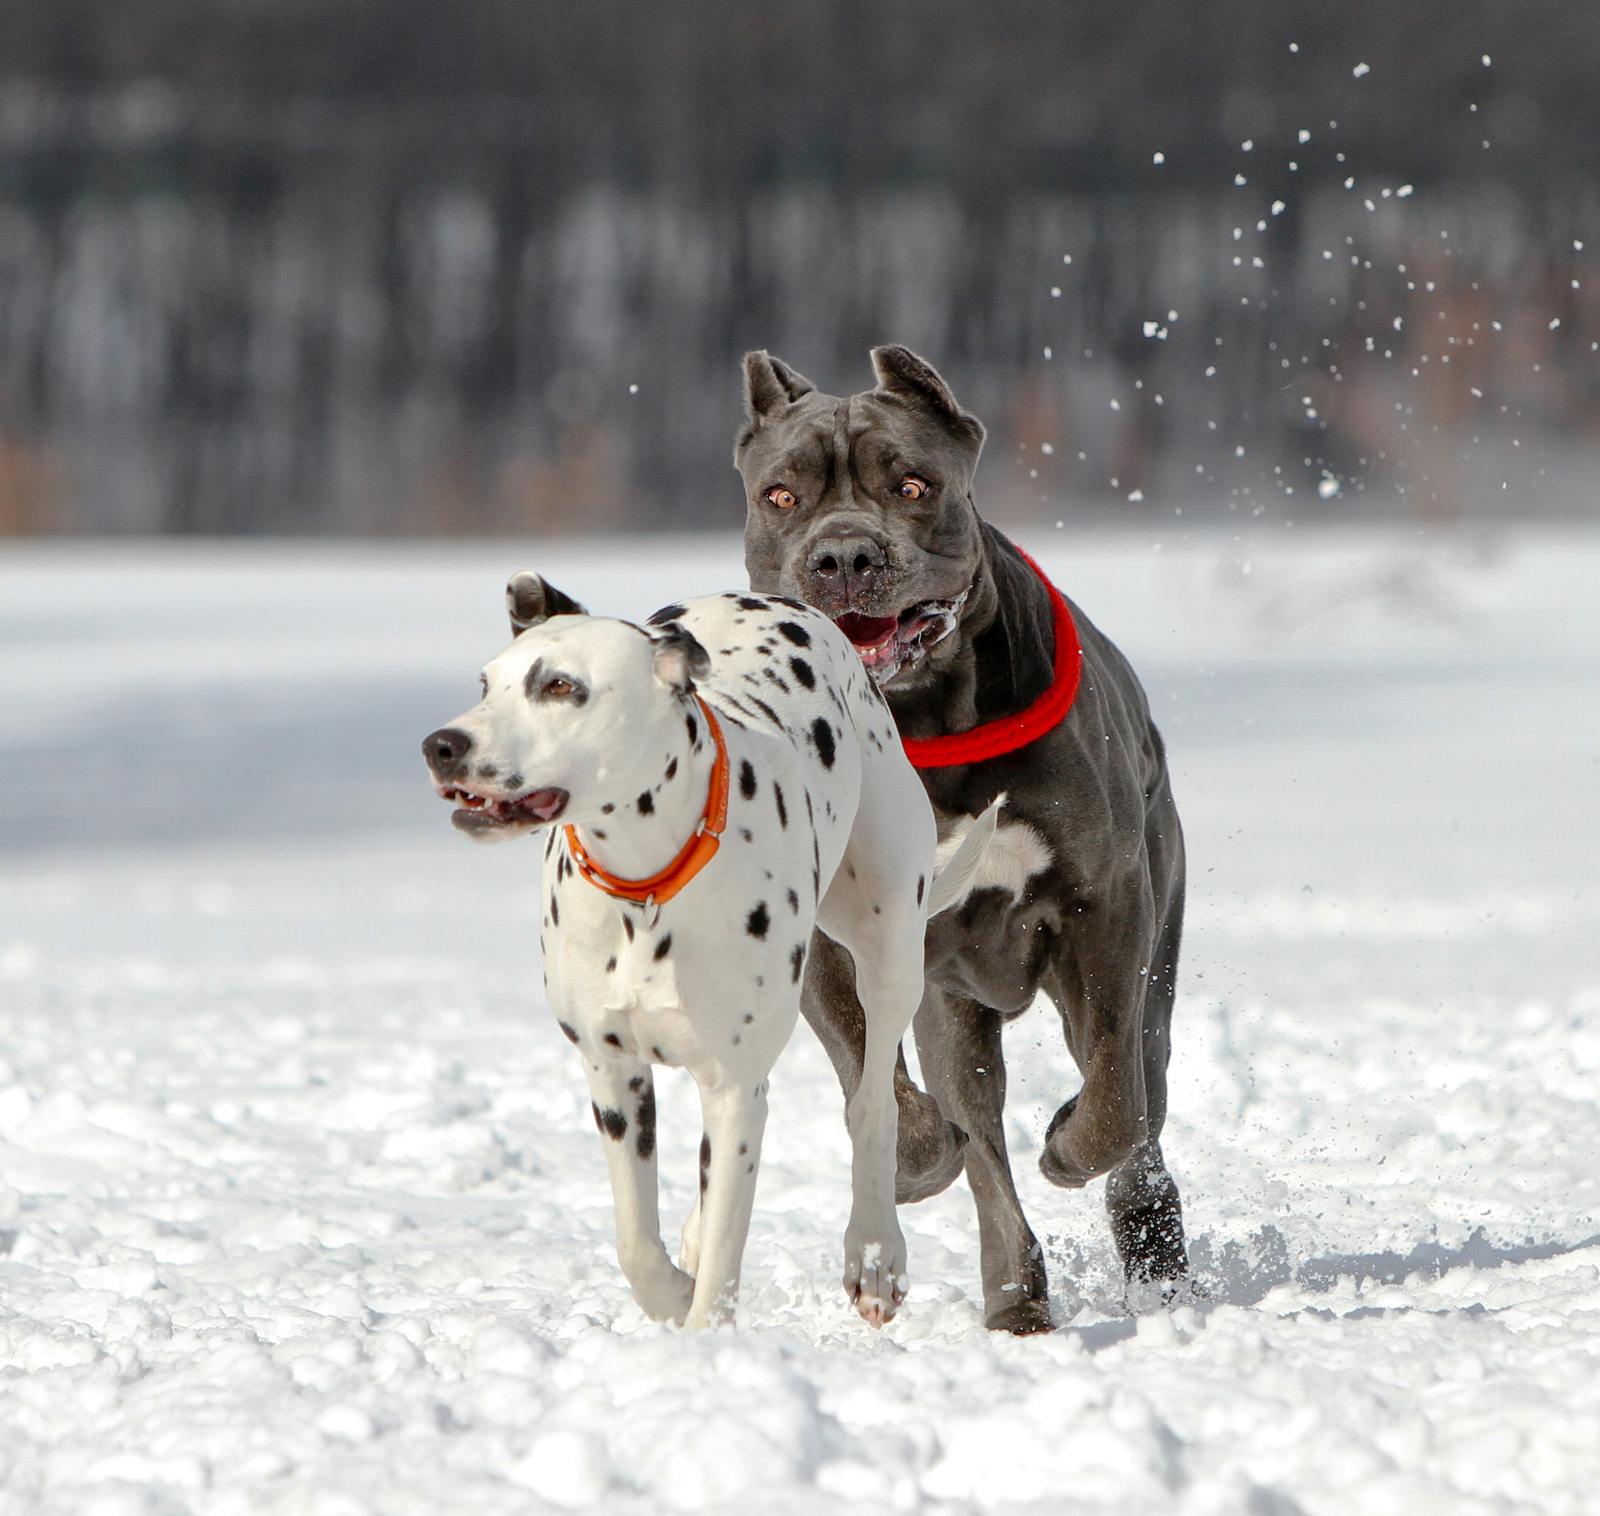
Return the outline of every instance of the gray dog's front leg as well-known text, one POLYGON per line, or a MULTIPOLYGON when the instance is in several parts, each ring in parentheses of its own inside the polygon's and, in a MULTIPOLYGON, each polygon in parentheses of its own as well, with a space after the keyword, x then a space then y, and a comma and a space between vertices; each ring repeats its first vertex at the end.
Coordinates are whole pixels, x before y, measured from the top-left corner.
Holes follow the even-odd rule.
POLYGON ((979 1220, 982 1273, 987 1327, 1020 1335, 1053 1330, 1048 1300, 1048 1280, 1041 1250, 1021 1208, 1010 1169, 1002 1121, 1006 1083, 1002 1049, 1003 1019, 999 1013, 968 998, 949 995, 929 984, 914 1024, 917 1047, 924 1075, 940 1106, 949 1111, 970 1135, 964 1161, 979 1220))
MULTIPOLYGON (((821 932, 814 932, 802 989, 801 1011, 829 1055, 848 1103, 854 1097, 861 1081, 865 1046, 865 1017, 857 995, 854 963, 848 951, 821 932)), ((911 1080, 902 1051, 897 1053, 894 1082, 898 1115, 896 1203, 915 1203, 939 1193, 949 1186, 962 1169, 966 1133, 946 1117, 939 1104, 911 1080)))

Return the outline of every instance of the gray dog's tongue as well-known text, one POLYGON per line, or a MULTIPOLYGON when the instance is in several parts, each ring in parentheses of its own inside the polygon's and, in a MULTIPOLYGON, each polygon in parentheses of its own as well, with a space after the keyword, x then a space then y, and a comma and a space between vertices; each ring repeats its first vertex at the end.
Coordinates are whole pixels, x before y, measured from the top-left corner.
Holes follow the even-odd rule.
POLYGON ((900 661, 898 644, 899 620, 895 617, 871 617, 852 613, 837 618, 836 623, 849 639, 870 671, 886 667, 892 672, 898 667, 900 661))
POLYGON ((951 600, 930 601, 909 608, 896 617, 873 617, 852 613, 837 617, 835 623, 849 638, 876 683, 882 684, 893 678, 902 668, 917 661, 927 649, 943 639, 954 629, 961 608, 967 596, 963 595, 951 600))

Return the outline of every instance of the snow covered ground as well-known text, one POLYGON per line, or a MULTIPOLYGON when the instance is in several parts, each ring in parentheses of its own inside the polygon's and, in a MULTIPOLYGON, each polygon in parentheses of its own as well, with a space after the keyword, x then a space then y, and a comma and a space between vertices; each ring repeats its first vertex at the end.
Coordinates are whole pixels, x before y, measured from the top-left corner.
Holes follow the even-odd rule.
MULTIPOLYGON (((1425 541, 1399 531, 1121 540, 1060 534, 1028 545, 1140 666, 1168 737, 1191 844, 1192 902, 1168 1139, 1205 1300, 1133 1318, 1123 1312, 1098 1194, 1053 1191, 1034 1168, 1044 1121, 1076 1083, 1051 1015, 1038 1008, 1010 1031, 1013 1158, 1054 1279, 1061 1331, 1018 1342, 982 1330, 975 1227, 964 1185, 905 1213, 915 1283, 904 1317, 876 1335, 846 1310, 838 1284, 848 1159, 837 1086, 803 1026, 778 1069, 738 1331, 693 1338, 643 1321, 616 1269, 602 1156, 572 1054, 540 1001, 532 846, 479 850, 455 836, 424 781, 417 742, 473 700, 477 666, 503 643, 500 590, 509 570, 534 565, 596 609, 639 616, 673 596, 742 584, 737 542, 723 538, 554 544, 10 546, 0 564, 0 1344, 0 1511, 67 1513, 779 1512, 999 1512, 1310 1516, 1593 1512, 1600 1483, 1600 592, 1600 534, 1550 530, 1425 541)), ((669 1076, 661 1100, 668 1235, 689 1205, 699 1129, 691 1088, 669 1076)))

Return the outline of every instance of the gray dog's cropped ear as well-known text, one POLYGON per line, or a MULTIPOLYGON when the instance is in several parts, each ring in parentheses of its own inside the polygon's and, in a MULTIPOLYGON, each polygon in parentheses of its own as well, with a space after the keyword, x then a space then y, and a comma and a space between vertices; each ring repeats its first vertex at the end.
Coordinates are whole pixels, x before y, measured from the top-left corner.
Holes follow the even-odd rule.
POLYGON ((518 635, 553 616, 569 614, 587 615, 585 608, 563 592, 550 585, 533 571, 522 571, 511 577, 506 590, 506 601, 513 634, 518 635))
POLYGON ((904 346, 896 344, 872 348, 871 356, 878 379, 880 391, 931 411, 949 423, 954 429, 968 433, 980 446, 986 434, 980 421, 960 407, 947 383, 933 367, 904 346))
POLYGON ((702 645, 681 623, 674 621, 650 630, 649 635, 654 646, 654 676, 669 688, 680 694, 693 690, 695 681, 707 678, 711 671, 710 657, 702 645))
POLYGON ((746 414, 753 422, 798 400, 817 388, 810 381, 764 350, 748 352, 744 360, 746 414))

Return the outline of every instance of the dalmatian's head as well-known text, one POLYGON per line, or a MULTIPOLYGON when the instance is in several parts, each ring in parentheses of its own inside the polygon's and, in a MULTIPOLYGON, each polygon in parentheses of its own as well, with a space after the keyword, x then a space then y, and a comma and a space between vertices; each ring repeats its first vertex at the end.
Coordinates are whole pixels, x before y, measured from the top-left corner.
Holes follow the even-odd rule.
POLYGON ((709 657, 690 632, 676 623, 644 629, 622 621, 589 616, 581 605, 530 571, 514 575, 506 590, 514 641, 481 671, 483 697, 476 706, 424 740, 423 750, 437 794, 454 804, 455 827, 480 840, 517 837, 559 820, 598 822, 661 777, 661 753, 682 744, 694 680, 709 673, 709 657))

